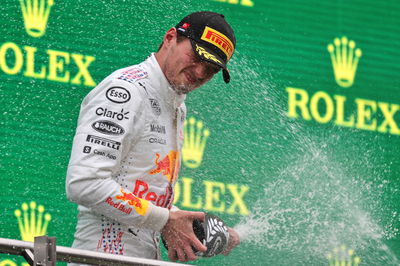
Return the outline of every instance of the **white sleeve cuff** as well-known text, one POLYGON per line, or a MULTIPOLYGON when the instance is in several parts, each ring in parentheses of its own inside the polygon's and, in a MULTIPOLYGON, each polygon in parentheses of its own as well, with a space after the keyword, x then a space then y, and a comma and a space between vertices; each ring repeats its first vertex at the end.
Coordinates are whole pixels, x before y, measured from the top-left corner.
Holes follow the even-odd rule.
POLYGON ((149 204, 148 214, 147 218, 142 226, 149 229, 156 231, 161 231, 167 222, 169 217, 169 210, 166 208, 159 207, 152 204, 149 204))

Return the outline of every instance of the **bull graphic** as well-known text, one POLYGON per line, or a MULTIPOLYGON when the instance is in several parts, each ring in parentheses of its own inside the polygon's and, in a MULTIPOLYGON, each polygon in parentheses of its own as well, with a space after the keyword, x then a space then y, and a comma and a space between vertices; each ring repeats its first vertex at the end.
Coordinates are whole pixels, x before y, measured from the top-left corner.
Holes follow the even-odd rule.
POLYGON ((116 199, 124 201, 128 203, 129 205, 134 207, 137 213, 143 216, 144 216, 147 211, 148 205, 148 201, 142 199, 137 197, 132 193, 127 193, 122 189, 119 191, 123 194, 122 195, 118 195, 117 194, 116 199))
POLYGON ((151 170, 149 174, 153 175, 158 173, 162 173, 163 175, 167 177, 168 181, 172 184, 176 178, 177 178, 180 166, 179 157, 179 152, 172 150, 164 157, 164 158, 160 160, 160 154, 156 152, 156 157, 155 162, 156 168, 151 170))

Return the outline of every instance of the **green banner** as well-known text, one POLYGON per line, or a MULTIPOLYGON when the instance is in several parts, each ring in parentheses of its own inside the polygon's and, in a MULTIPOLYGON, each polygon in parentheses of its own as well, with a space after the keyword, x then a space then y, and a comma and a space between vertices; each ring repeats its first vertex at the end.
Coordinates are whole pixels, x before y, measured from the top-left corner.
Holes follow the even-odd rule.
MULTIPOLYGON (((182 169, 175 191, 175 204, 182 209, 211 212, 219 216, 240 233, 243 243, 228 256, 218 256, 191 262, 197 265, 343 265, 400 265, 400 110, 399 21, 400 5, 395 1, 263 1, 259 0, 151 1, 5 0, 1 6, 0 49, 1 143, 0 162, 1 208, 0 237, 31 241, 37 235, 46 234, 57 237, 57 245, 68 246, 72 244, 78 207, 66 199, 65 178, 80 105, 85 95, 114 70, 139 63, 158 48, 164 33, 186 15, 194 11, 207 10, 223 13, 236 32, 237 48, 230 63, 231 82, 227 86, 219 76, 187 97, 188 117, 186 122, 182 169)), ((24 259, 0 254, 0 265, 23 265, 24 259)))

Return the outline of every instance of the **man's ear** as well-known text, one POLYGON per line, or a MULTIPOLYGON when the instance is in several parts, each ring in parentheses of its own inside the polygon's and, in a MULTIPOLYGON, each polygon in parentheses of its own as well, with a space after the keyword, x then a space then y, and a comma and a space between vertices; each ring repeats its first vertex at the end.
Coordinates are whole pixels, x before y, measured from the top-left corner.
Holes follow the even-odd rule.
POLYGON ((177 32, 176 28, 172 27, 165 33, 164 38, 164 43, 166 46, 170 46, 172 43, 176 42, 177 36, 177 32))

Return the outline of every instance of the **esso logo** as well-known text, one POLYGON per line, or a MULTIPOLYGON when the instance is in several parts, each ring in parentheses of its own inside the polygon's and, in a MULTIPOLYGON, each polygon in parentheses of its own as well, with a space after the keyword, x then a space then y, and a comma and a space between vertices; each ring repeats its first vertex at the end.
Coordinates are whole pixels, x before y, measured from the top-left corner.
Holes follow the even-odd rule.
POLYGON ((122 87, 112 87, 107 90, 106 95, 107 99, 115 103, 125 103, 129 101, 131 97, 129 91, 122 87))

